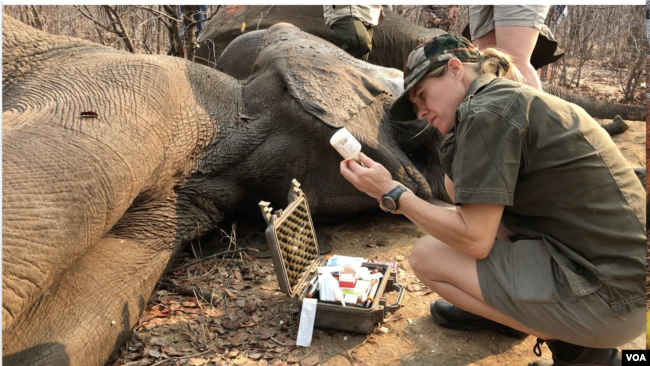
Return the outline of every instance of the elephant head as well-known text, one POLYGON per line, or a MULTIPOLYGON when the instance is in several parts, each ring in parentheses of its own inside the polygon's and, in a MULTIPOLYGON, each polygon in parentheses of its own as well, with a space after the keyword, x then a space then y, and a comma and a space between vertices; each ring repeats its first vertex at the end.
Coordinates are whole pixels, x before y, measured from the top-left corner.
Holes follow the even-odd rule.
POLYGON ((339 175, 339 155, 329 144, 330 137, 342 126, 351 131, 363 145, 363 152, 388 168, 396 180, 400 180, 422 198, 446 198, 436 157, 440 136, 429 130, 416 137, 423 124, 405 127, 391 122, 387 112, 392 99, 391 82, 377 79, 395 77, 340 56, 335 47, 314 40, 291 25, 276 25, 260 40, 260 49, 251 77, 243 82, 205 66, 174 57, 130 54, 77 39, 51 36, 3 15, 3 337, 3 361, 10 365, 100 365, 127 340, 161 273, 184 243, 213 229, 226 214, 238 210, 259 213, 257 203, 264 198, 278 208, 286 204, 286 191, 294 177, 301 182, 314 216, 349 214, 377 207, 376 201, 359 192, 339 175))

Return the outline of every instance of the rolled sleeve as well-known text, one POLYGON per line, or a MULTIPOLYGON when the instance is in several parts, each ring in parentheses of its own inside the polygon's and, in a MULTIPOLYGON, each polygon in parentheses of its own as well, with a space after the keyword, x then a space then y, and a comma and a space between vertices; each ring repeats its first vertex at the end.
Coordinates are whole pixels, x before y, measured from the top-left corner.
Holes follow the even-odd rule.
POLYGON ((458 131, 456 135, 456 151, 452 166, 454 186, 454 200, 457 205, 464 203, 492 203, 510 206, 513 204, 514 192, 521 163, 522 141, 522 130, 519 125, 492 111, 485 110, 470 114, 460 122, 458 131))

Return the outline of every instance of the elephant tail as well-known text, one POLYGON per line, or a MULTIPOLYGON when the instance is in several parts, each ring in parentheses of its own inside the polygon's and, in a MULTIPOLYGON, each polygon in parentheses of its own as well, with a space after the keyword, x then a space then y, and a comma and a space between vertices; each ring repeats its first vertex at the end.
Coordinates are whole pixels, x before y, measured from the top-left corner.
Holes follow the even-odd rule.
POLYGON ((569 91, 565 88, 544 83, 543 90, 548 93, 564 100, 582 107, 588 114, 595 118, 606 119, 613 119, 618 115, 625 120, 644 121, 646 118, 645 106, 626 105, 598 100, 581 96, 569 91))

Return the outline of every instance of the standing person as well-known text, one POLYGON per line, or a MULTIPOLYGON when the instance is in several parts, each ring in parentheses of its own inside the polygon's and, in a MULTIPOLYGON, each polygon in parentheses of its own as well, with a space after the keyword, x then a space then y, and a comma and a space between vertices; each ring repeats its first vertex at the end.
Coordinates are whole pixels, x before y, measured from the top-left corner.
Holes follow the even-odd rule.
POLYGON ((525 83, 542 91, 541 83, 536 71, 530 63, 530 58, 538 38, 539 32, 549 9, 549 5, 503 6, 481 5, 469 5, 469 23, 472 42, 478 49, 497 48, 513 57, 515 64, 525 78, 525 83))
POLYGON ((454 27, 458 12, 458 5, 424 5, 422 9, 426 20, 425 28, 438 28, 448 32, 454 27))
MULTIPOLYGON (((386 169, 365 155, 359 155, 364 167, 354 161, 342 161, 341 174, 357 188, 377 200, 385 211, 404 215, 430 235, 416 241, 409 260, 415 276, 443 298, 430 305, 434 321, 446 327, 465 330, 490 328, 512 336, 524 333, 536 336, 535 354, 541 356, 540 345, 546 342, 553 355, 553 365, 621 365, 621 355, 617 347, 643 334, 645 307, 645 216, 643 187, 607 133, 582 108, 522 84, 522 76, 507 55, 495 49, 476 50, 468 40, 451 35, 442 35, 417 47, 408 57, 405 68, 404 93, 391 105, 390 114, 397 121, 424 119, 448 137, 440 150, 446 190, 455 205, 453 210, 437 207, 421 199, 394 181, 386 169)), ((540 360, 528 366, 550 366, 550 361, 540 360)))
POLYGON ((343 42, 341 48, 356 58, 366 61, 372 48, 372 42, 373 28, 383 21, 384 13, 381 5, 324 5, 324 16, 327 26, 334 30, 343 42))

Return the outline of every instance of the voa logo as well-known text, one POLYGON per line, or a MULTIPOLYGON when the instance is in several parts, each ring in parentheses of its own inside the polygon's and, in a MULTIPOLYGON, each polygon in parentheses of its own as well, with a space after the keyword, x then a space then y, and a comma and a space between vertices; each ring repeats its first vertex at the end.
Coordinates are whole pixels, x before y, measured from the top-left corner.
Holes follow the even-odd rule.
POLYGON ((643 354, 639 354, 641 355, 634 353, 636 354, 630 355, 624 355, 626 356, 628 361, 632 361, 636 362, 645 361, 645 355, 643 354))
POLYGON ((650 351, 646 350, 622 350, 622 366, 629 365, 648 365, 650 360, 650 351))
POLYGON ((638 354, 634 353, 636 354, 625 354, 627 361, 639 362, 644 361, 645 363, 646 359, 644 354, 638 354))

